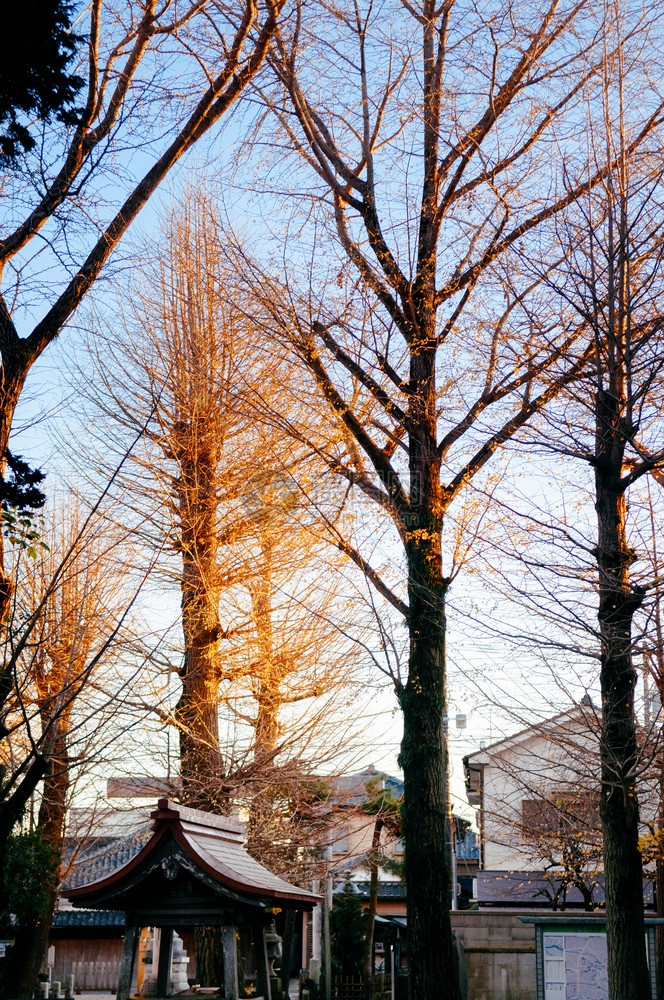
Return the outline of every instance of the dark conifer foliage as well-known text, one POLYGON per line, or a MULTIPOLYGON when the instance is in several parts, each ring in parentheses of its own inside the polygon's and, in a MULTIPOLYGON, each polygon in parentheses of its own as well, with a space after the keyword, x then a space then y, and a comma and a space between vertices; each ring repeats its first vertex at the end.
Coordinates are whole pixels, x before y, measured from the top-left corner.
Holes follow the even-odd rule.
POLYGON ((40 487, 45 478, 45 474, 38 469, 33 469, 18 455, 13 455, 7 448, 6 455, 6 467, 4 476, 0 476, 0 505, 3 511, 13 508, 21 512, 38 510, 42 508, 46 498, 40 487), (10 476, 6 475, 9 469, 10 476))
POLYGON ((67 124, 75 123, 76 113, 72 105, 85 80, 68 70, 82 37, 71 32, 73 5, 65 0, 0 0, 0 156, 0 161, 13 165, 22 153, 35 147, 35 140, 29 130, 29 117, 48 119, 53 116, 67 124))

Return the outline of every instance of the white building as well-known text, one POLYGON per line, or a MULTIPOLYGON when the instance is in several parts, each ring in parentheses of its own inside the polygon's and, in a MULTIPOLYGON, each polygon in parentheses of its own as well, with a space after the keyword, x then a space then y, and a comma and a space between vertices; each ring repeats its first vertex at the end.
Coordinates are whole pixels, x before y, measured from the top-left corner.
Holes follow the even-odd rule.
POLYGON ((599 715, 588 697, 568 711, 518 732, 464 758, 468 801, 479 808, 480 852, 477 897, 481 905, 583 906, 602 901, 601 840, 599 817, 599 715))
POLYGON ((569 828, 575 819, 589 823, 597 816, 578 817, 590 802, 597 806, 599 794, 599 750, 598 739, 599 717, 589 698, 569 711, 523 730, 465 757, 464 762, 468 800, 471 805, 479 807, 478 821, 481 844, 481 864, 486 869, 507 871, 533 868, 534 855, 539 857, 539 850, 534 851, 532 834, 539 832, 555 833, 556 825, 569 828))
MULTIPOLYGON (((469 804, 479 808, 480 868, 477 881, 477 900, 483 906, 591 907, 604 903, 599 806, 600 784, 599 740, 600 716, 587 695, 580 703, 564 713, 527 728, 463 758, 469 804)), ((642 731, 644 745, 639 796, 642 823, 656 816, 655 782, 649 774, 648 737, 654 733, 646 726, 642 731)), ((652 905, 652 884, 644 882, 645 905, 652 905)))

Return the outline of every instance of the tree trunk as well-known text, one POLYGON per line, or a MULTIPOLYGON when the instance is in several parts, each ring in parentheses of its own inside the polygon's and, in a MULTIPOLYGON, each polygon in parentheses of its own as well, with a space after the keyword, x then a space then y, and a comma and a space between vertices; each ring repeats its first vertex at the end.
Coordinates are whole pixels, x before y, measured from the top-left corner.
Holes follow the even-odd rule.
MULTIPOLYGON (((658 854, 656 862, 656 877, 655 882, 656 904, 656 914, 658 918, 664 917, 664 856, 662 856, 662 847, 661 842, 658 846, 658 854)), ((658 823, 657 830, 661 837, 664 832, 664 759, 660 759, 658 787, 659 794, 658 813, 658 823)), ((656 930, 656 942, 658 977, 660 984, 664 982, 664 925, 659 925, 656 930)))
POLYGON ((222 631, 219 616, 217 508, 219 445, 204 420, 191 419, 172 435, 176 441, 172 451, 181 469, 178 490, 180 541, 182 556, 181 600, 184 646, 184 664, 181 672, 182 690, 175 713, 180 735, 181 775, 184 801, 188 806, 214 812, 228 811, 228 800, 223 784, 223 770, 219 746, 218 709, 220 677, 219 644, 222 631))
MULTIPOLYGON (((0 369, 0 475, 4 476, 6 468, 6 457, 14 413, 29 370, 35 358, 23 345, 24 359, 20 360, 20 344, 11 327, 3 323, 0 309, 0 351, 2 358, 0 369)), ((39 784, 46 770, 47 763, 41 754, 36 754, 28 768, 28 772, 8 799, 0 796, 0 870, 3 870, 7 842, 28 800, 39 784)), ((0 629, 4 628, 11 610, 14 587, 13 578, 6 572, 4 536, 0 525, 0 629)), ((7 704, 13 691, 15 665, 11 656, 5 656, 5 662, 0 670, 0 740, 6 736, 8 731, 6 724, 7 704)), ((4 785, 5 767, 0 765, 0 786, 4 785)))
POLYGON ((278 1000, 289 1000, 289 985, 295 929, 297 914, 296 910, 286 910, 284 930, 282 940, 282 953, 280 973, 282 989, 282 997, 278 1000))
POLYGON ((600 389, 596 399, 596 456, 595 475, 598 534, 597 559, 599 574, 599 619, 601 640, 602 725, 600 742, 601 774, 600 814, 602 822, 606 904, 609 992, 610 1000, 647 1000, 650 996, 645 940, 642 860, 638 844, 639 830, 639 810, 634 776, 638 760, 634 699, 636 672, 632 666, 631 635, 633 617, 644 596, 629 585, 629 567, 634 557, 626 541, 626 502, 621 481, 625 440, 630 430, 622 426, 617 395, 600 389))
MULTIPOLYGON (((184 662, 181 672, 182 690, 175 711, 180 741, 180 766, 183 800, 187 806, 215 813, 226 813, 229 807, 228 792, 224 784, 223 762, 220 753, 218 719, 220 675, 219 644, 222 630, 219 615, 217 508, 219 446, 214 429, 203 419, 191 418, 174 431, 174 456, 179 465, 178 497, 180 538, 182 557, 181 598, 184 647, 184 662)), ((223 934, 221 928, 197 927, 195 933, 197 981, 202 985, 220 987, 223 982, 223 934)))
POLYGON ((444 728, 446 697, 446 627, 445 600, 448 583, 442 576, 442 523, 444 506, 440 482, 440 461, 437 450, 435 316, 432 305, 436 253, 429 247, 426 275, 430 289, 420 288, 418 316, 420 334, 411 349, 410 378, 417 391, 411 396, 409 439, 410 499, 407 524, 402 529, 408 569, 408 599, 409 659, 407 684, 397 691, 403 715, 403 735, 399 760, 404 776, 404 791, 401 814, 405 848, 405 874, 408 903, 409 1000, 460 1000, 457 961, 450 920, 451 868, 446 834, 449 814, 448 759, 444 728))
MULTIPOLYGON (((273 764, 278 741, 279 724, 278 718, 281 701, 279 668, 274 659, 274 645, 272 619, 273 581, 273 549, 269 526, 270 510, 259 496, 254 517, 268 527, 261 531, 261 549, 262 559, 259 572, 250 586, 254 626, 256 634, 258 669, 256 682, 257 692, 257 706, 254 730, 253 761, 266 777, 273 764)), ((260 850, 266 836, 271 840, 270 820, 274 812, 273 801, 269 781, 263 781, 251 799, 249 818, 249 845, 260 850)))
MULTIPOLYGON (((660 748, 657 758, 658 780, 658 811, 656 831, 658 836, 655 879, 656 917, 664 918, 664 753, 660 748)), ((657 721, 661 734, 662 724, 661 712, 664 705, 664 637, 661 618, 661 587, 656 585, 655 627, 657 643, 655 652, 653 678, 657 688, 660 710, 657 721)), ((656 927, 656 947, 658 980, 660 984, 664 984, 664 924, 656 927)), ((656 548, 654 544, 654 562, 653 569, 657 579, 661 573, 656 548)), ((651 519, 653 543, 656 537, 653 510, 651 505, 651 519)), ((651 726, 655 720, 650 719, 651 726)))
POLYGON ((196 982, 202 986, 220 988, 224 981, 223 946, 223 927, 195 927, 196 966, 196 982))
POLYGON ((409 547, 410 644, 409 675, 407 683, 400 693, 400 703, 403 714, 403 736, 399 760, 404 776, 404 793, 402 807, 402 826, 405 844, 405 873, 408 902, 409 992, 410 1000, 460 1000, 449 910, 451 876, 446 841, 446 824, 448 809, 447 754, 444 741, 443 722, 445 707, 445 586, 436 575, 435 547, 422 539, 420 544, 409 547))
POLYGON ((54 889, 49 892, 49 898, 42 917, 38 922, 28 924, 17 929, 14 944, 7 959, 8 963, 2 982, 1 997, 6 998, 29 998, 34 996, 38 977, 47 949, 53 914, 58 892, 54 889))
MULTIPOLYGON (((2 362, 0 366, 0 476, 4 477, 6 466, 6 457, 14 413, 27 376, 34 359, 27 351, 25 361, 19 363, 15 355, 19 352, 18 342, 10 347, 6 340, 11 336, 8 330, 4 338, 0 333, 0 352, 2 356, 2 362)), ((4 536, 0 526, 0 629, 4 624, 10 612, 14 590, 14 582, 5 565, 4 536)), ((6 657, 6 662, 0 674, 0 727, 4 731, 4 707, 13 687, 13 663, 11 657, 6 657)))

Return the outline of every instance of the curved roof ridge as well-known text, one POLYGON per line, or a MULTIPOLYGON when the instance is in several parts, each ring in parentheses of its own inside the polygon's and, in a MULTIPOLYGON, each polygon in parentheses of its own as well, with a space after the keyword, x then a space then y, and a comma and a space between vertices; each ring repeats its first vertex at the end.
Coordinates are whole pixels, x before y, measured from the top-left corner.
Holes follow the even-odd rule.
POLYGON ((86 884, 67 890, 65 894, 75 906, 110 909, 116 901, 118 909, 124 909, 128 891, 155 869, 155 863, 163 869, 166 860, 163 856, 164 847, 172 836, 178 847, 174 853, 175 871, 179 864, 177 852, 181 851, 188 857, 187 869, 209 885, 215 886, 218 894, 239 892, 246 897, 288 902, 298 907, 309 908, 320 899, 316 895, 273 874, 245 850, 243 837, 244 827, 234 819, 207 813, 182 806, 167 799, 160 799, 151 816, 154 821, 150 840, 128 860, 117 868, 86 884))

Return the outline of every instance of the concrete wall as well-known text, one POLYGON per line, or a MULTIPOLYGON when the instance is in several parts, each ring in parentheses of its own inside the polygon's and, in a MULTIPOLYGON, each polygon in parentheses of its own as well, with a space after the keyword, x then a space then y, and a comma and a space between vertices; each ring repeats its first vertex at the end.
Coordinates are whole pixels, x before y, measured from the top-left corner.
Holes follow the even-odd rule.
POLYGON ((452 912, 452 925, 462 941, 466 958, 469 984, 468 1000, 536 1000, 535 928, 533 924, 522 924, 517 913, 497 910, 482 911, 469 910, 452 912))

